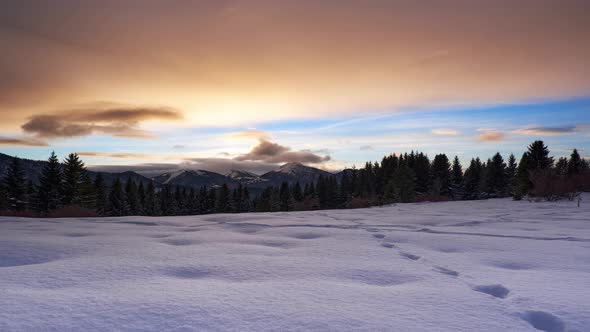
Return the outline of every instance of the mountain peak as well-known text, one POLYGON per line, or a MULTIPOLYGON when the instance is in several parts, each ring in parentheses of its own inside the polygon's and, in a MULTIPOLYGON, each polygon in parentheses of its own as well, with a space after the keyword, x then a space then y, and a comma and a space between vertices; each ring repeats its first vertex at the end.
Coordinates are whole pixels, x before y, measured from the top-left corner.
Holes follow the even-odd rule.
POLYGON ((294 162, 289 162, 291 163, 287 163, 280 166, 279 170, 280 172, 291 173, 297 171, 298 169, 307 168, 307 167, 300 163, 294 162))

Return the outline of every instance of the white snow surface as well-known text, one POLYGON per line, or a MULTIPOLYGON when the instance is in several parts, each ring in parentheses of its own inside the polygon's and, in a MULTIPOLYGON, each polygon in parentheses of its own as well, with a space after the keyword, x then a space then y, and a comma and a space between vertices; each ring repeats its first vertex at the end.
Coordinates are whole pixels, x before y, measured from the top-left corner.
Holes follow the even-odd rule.
POLYGON ((0 331, 539 331, 590 331, 590 195, 585 195, 580 208, 572 201, 534 203, 507 199, 461 202, 402 204, 380 208, 307 212, 232 214, 179 217, 142 217, 55 219, 0 218, 0 331))

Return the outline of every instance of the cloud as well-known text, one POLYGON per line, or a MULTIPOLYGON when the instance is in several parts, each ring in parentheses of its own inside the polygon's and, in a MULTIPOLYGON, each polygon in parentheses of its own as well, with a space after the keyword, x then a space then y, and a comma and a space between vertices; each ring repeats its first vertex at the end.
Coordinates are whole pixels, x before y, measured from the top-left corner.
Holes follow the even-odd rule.
POLYGON ((77 154, 81 156, 94 157, 120 158, 125 159, 141 159, 149 158, 154 157, 146 154, 134 153, 118 153, 98 152, 77 152, 77 154))
POLYGON ((364 146, 360 146, 360 150, 363 151, 373 150, 373 147, 369 145, 362 145, 364 146))
POLYGON ((477 139, 481 141, 494 142, 502 141, 505 139, 505 135, 503 132, 499 131, 485 131, 485 132, 477 136, 477 139))
POLYGON ((572 134, 576 132, 577 130, 576 126, 564 126, 562 127, 532 127, 519 129, 514 131, 515 134, 534 136, 538 135, 553 136, 559 135, 572 134))
POLYGON ((269 140, 271 136, 270 135, 270 134, 264 131, 258 130, 247 130, 245 131, 237 132, 229 134, 230 137, 240 139, 254 139, 258 140, 263 139, 269 140))
POLYGON ((234 158, 234 160, 241 161, 260 161, 270 163, 286 163, 290 162, 309 163, 316 164, 328 161, 332 158, 329 156, 321 156, 307 150, 293 151, 289 147, 283 146, 265 139, 260 139, 258 144, 249 152, 234 158))
POLYGON ((434 129, 431 131, 433 134, 440 135, 459 135, 460 133, 460 131, 452 129, 446 129, 440 128, 442 129, 434 129))
POLYGON ((34 138, 16 138, 4 137, 0 137, 0 145, 17 146, 47 146, 49 145, 45 142, 34 138))
POLYGON ((73 109, 55 114, 46 114, 34 115, 20 127, 26 132, 35 135, 40 138, 54 138, 87 136, 97 132, 118 137, 139 138, 154 138, 151 134, 138 128, 139 122, 149 120, 177 120, 181 118, 180 114, 174 109, 153 107, 127 107, 113 104, 99 103, 92 107, 73 109))

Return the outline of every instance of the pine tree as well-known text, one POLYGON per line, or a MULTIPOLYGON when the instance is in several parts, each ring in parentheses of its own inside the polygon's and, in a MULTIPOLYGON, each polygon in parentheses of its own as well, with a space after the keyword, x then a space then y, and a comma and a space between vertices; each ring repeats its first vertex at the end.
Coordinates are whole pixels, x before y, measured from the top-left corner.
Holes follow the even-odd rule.
POLYGON ((486 178, 487 176, 487 185, 488 191, 492 196, 499 197, 503 197, 506 193, 506 165, 501 154, 497 152, 492 159, 488 164, 486 178))
POLYGON ((434 159, 431 167, 433 183, 432 187, 432 191, 434 195, 449 195, 449 191, 451 176, 450 168, 451 168, 448 158, 445 154, 437 154, 434 159))
POLYGON ((567 158, 563 157, 562 157, 558 159, 558 160, 555 164, 555 170, 556 174, 560 176, 564 176, 568 175, 568 162, 567 158))
POLYGON ((125 192, 126 204, 128 208, 128 213, 131 215, 140 215, 139 203, 139 199, 137 186, 135 182, 130 178, 128 178, 125 187, 125 192))
POLYGON ((584 164, 577 150, 578 149, 574 149, 570 157, 568 164, 567 174, 571 176, 576 175, 581 173, 584 167, 584 164))
POLYGON ((58 209, 61 205, 62 201, 62 189, 61 191, 62 177, 61 166, 57 156, 56 156, 55 152, 52 152, 47 162, 44 166, 39 177, 39 190, 38 194, 39 198, 39 211, 45 213, 58 209))
POLYGON ((291 211, 293 207, 291 192, 289 186, 287 182, 283 182, 280 187, 279 200, 280 198, 280 210, 283 211, 291 211))
POLYGON ((229 189, 226 183, 225 183, 218 189, 217 196, 216 207, 216 211, 219 213, 226 213, 231 212, 230 197, 229 189))
POLYGON ((292 195, 293 199, 297 202, 301 202, 303 199, 303 194, 302 189, 298 180, 293 187, 292 190, 292 195))
POLYGON ((103 216, 107 215, 108 211, 109 202, 107 192, 107 190, 102 173, 98 173, 95 178, 94 183, 94 189, 96 197, 96 211, 99 216, 103 216))
POLYGON ((76 153, 70 153, 64 162, 63 169, 63 183, 62 187, 63 201, 64 205, 76 204, 81 205, 83 200, 81 192, 82 188, 82 185, 86 171, 84 164, 76 153))
POLYGON ((22 167, 20 159, 14 157, 8 166, 5 177, 3 179, 3 186, 7 197, 8 205, 8 209, 16 211, 23 211, 27 206, 26 196, 27 194, 27 185, 24 171, 22 167))
POLYGON ((451 172, 451 177, 450 194, 453 199, 460 199, 464 196, 465 192, 464 193, 463 173, 462 166, 459 160, 458 156, 455 156, 453 162, 451 172))
POLYGON ((145 215, 146 213, 146 192, 143 181, 140 181, 139 184, 137 191, 138 201, 138 209, 137 214, 140 215, 145 215))
POLYGON ((517 168, 516 183, 514 198, 519 199, 524 195, 528 194, 529 191, 532 186, 530 179, 530 168, 529 164, 530 162, 529 153, 525 152, 522 156, 517 168))
POLYGON ((470 166, 466 170, 464 175, 465 191, 465 199, 476 199, 480 198, 480 193, 479 188, 481 180, 483 166, 479 158, 471 159, 470 166))
POLYGON ((549 152, 548 147, 544 145, 543 141, 534 141, 528 148, 528 169, 532 171, 543 170, 550 169, 553 165, 553 158, 549 156, 549 152))
POLYGON ((117 178, 113 183, 110 190, 109 197, 108 214, 111 216, 124 216, 128 214, 128 208, 126 202, 125 193, 124 195, 123 187, 120 180, 117 178))
POLYGON ((159 207, 160 206, 157 197, 154 184, 151 180, 148 184, 146 191, 144 209, 146 215, 151 216, 157 216, 161 214, 161 211, 159 207))
POLYGON ((395 185, 394 190, 394 197, 395 201, 400 202, 410 202, 414 200, 415 196, 415 185, 416 179, 415 175, 413 171, 410 167, 405 164, 401 164, 393 173, 393 181, 395 185))
POLYGON ((515 188, 516 184, 517 164, 514 154, 510 154, 508 161, 508 164, 506 170, 506 176, 507 188, 509 195, 513 195, 515 188))

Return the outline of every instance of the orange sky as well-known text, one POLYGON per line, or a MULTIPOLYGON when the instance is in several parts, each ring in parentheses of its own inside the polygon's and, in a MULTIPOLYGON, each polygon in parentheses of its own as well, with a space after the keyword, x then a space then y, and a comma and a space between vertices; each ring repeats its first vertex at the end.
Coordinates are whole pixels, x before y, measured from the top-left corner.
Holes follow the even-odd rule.
POLYGON ((116 103, 133 107, 167 107, 177 109, 184 117, 177 125, 210 126, 223 122, 227 125, 253 125, 260 121, 367 112, 376 108, 449 104, 487 104, 580 96, 590 90, 590 19, 590 3, 586 1, 344 1, 106 1, 81 3, 77 1, 5 1, 0 16, 0 47, 3 51, 0 61, 0 112, 3 116, 2 131, 18 132, 28 116, 35 114, 53 114, 102 102, 116 103))

